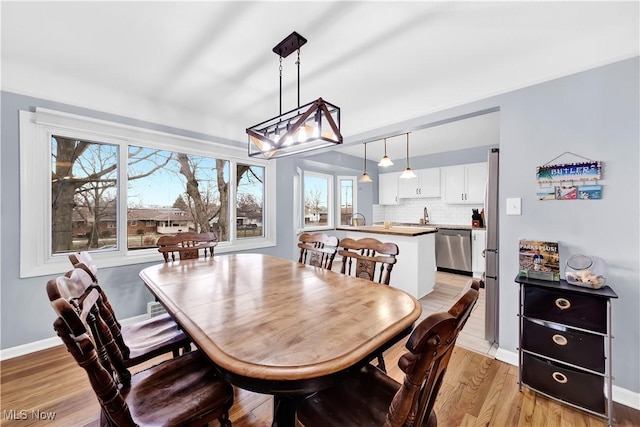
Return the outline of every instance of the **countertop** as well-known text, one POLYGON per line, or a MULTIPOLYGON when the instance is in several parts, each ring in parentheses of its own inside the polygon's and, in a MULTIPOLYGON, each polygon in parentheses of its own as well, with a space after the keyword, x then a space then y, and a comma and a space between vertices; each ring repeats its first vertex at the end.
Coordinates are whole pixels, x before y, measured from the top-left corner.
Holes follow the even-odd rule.
MULTIPOLYGON (((393 222, 393 227, 404 227, 402 228, 411 227, 429 227, 441 229, 447 229, 478 230, 485 230, 485 227, 473 227, 470 225, 448 224, 441 224, 431 223, 425 224, 413 223, 409 223, 393 222)), ((382 226, 384 223, 374 223, 373 226, 382 226)))
POLYGON ((382 224, 381 225, 361 226, 341 226, 336 228, 336 230, 357 232, 388 235, 411 236, 418 236, 437 232, 437 228, 430 225, 410 226, 401 226, 393 225, 390 229, 385 229, 382 224))

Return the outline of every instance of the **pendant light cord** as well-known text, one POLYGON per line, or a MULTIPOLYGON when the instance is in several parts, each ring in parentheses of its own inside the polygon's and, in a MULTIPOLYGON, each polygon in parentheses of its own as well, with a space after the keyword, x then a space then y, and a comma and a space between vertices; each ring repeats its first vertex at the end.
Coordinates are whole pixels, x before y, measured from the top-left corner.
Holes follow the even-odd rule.
POLYGON ((407 169, 409 166, 409 133, 407 133, 406 136, 407 136, 406 141, 406 151, 407 165, 407 169))

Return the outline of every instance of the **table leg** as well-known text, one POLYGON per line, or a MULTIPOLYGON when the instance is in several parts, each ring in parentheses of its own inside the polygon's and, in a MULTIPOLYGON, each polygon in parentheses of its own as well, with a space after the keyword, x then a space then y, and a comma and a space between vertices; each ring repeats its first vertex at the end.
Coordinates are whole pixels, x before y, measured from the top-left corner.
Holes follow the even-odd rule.
POLYGON ((305 397, 303 396, 274 395, 272 427, 295 427, 295 416, 298 403, 305 397))

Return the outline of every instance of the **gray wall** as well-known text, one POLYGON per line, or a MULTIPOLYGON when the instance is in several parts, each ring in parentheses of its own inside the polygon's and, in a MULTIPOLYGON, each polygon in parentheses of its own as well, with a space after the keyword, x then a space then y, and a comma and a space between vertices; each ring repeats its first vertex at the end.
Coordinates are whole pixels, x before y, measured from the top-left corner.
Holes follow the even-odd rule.
MULTIPOLYGON (((614 348, 613 355, 615 384, 636 393, 640 391, 640 286, 640 187, 638 170, 640 157, 639 60, 631 59, 418 118, 371 132, 376 134, 413 129, 426 124, 486 109, 500 108, 500 214, 505 212, 505 197, 522 197, 522 216, 500 216, 501 277, 500 318, 501 349, 516 352, 517 342, 518 287, 513 281, 518 269, 517 251, 519 238, 558 240, 561 246, 561 266, 569 254, 584 253, 602 257, 610 264, 609 282, 620 298, 613 303, 614 348), (566 151, 603 162, 603 201, 536 201, 535 168, 566 151)), ((2 284, 2 349, 53 336, 51 329, 52 313, 44 296, 43 287, 47 277, 18 280, 19 226, 17 110, 40 106, 92 116, 99 114, 31 98, 2 93, 2 175, 2 284)), ((292 179, 296 166, 306 166, 335 171, 344 166, 359 176, 361 164, 351 159, 341 159, 338 155, 321 154, 315 157, 278 159, 278 221, 278 247, 263 251, 290 258, 295 238, 292 225, 292 179)), ((149 297, 137 279, 137 273, 145 264, 118 269, 104 269, 113 289, 107 289, 121 318, 140 314, 149 297)), ((359 186, 359 202, 378 199, 375 186, 359 186)))
MULTIPOLYGON (((44 290, 46 282, 58 275, 19 279, 19 223, 19 129, 18 110, 34 111, 36 106, 175 134, 205 140, 222 142, 238 146, 247 147, 242 143, 217 139, 212 136, 54 102, 7 92, 0 92, 2 128, 0 134, 1 212, 2 216, 0 250, 2 255, 0 269, 0 320, 2 327, 0 338, 0 348, 5 349, 55 336, 52 327, 54 316, 44 290)), ((294 157, 290 157, 277 160, 276 176, 277 184, 277 246, 254 251, 293 259, 296 252, 296 238, 292 224, 293 204, 293 176, 297 167, 337 175, 360 175, 361 162, 352 156, 336 156, 331 154, 323 157, 324 162, 294 157)), ((112 268, 100 268, 101 283, 108 295, 120 320, 146 313, 146 304, 154 299, 138 279, 138 272, 152 263, 112 268)), ((370 185, 359 188, 358 199, 371 217, 372 192, 370 185)))

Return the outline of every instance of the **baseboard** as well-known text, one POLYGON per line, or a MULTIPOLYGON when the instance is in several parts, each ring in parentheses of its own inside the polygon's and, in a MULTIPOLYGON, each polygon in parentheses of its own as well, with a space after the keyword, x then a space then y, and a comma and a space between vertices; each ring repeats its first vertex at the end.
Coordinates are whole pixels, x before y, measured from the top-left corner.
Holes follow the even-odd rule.
MULTIPOLYGON (((613 385, 612 388, 613 401, 628 407, 638 410, 640 410, 640 393, 631 391, 615 385, 613 385)), ((495 357, 498 360, 515 366, 519 366, 519 358, 518 353, 498 348, 495 357)))
POLYGON ((495 356, 496 359, 514 366, 519 366, 519 358, 518 353, 510 351, 505 350, 499 346, 495 356))
MULTIPOLYGON (((21 356, 31 353, 54 347, 58 345, 62 345, 60 338, 56 337, 49 338, 1 350, 0 351, 0 361, 2 361, 21 356)), ((119 322, 123 325, 125 325, 145 320, 150 317, 146 314, 138 316, 136 316, 124 319, 119 322)))

